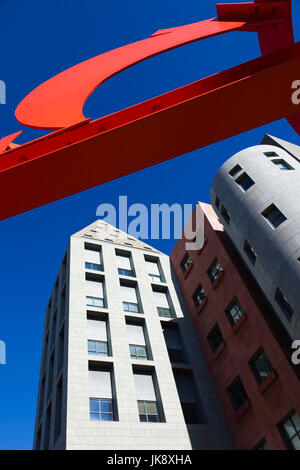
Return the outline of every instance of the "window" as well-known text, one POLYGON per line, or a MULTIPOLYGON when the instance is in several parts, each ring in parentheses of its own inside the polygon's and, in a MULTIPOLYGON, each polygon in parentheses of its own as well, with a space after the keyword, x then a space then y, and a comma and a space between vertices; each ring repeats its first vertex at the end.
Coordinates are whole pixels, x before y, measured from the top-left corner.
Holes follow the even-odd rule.
POLYGON ((262 383, 271 373, 274 370, 272 365, 265 352, 262 348, 250 362, 250 367, 253 373, 258 384, 262 383))
POLYGON ((214 353, 218 348, 224 341, 224 339, 221 331, 218 325, 216 324, 209 334, 208 337, 208 341, 214 353))
POLYGON ((164 317, 172 318, 175 316, 173 310, 170 306, 168 296, 166 291, 161 291, 153 290, 153 291, 159 316, 164 317))
POLYGON ((93 420, 112 421, 115 419, 114 406, 112 394, 112 371, 104 369, 94 370, 89 369, 89 391, 90 415, 90 419, 93 420))
POLYGON ((173 369, 174 377, 184 417, 187 424, 194 424, 199 423, 200 419, 198 405, 199 400, 196 388, 192 371, 189 370, 173 369))
POLYGON ((286 442, 289 449, 294 450, 300 450, 300 419, 297 413, 293 411, 293 414, 280 426, 280 430, 286 442))
POLYGON ((286 298, 279 289, 278 287, 275 292, 275 299, 282 311, 288 320, 290 321, 293 314, 293 309, 289 303, 286 298))
POLYGON ((146 344, 143 325, 126 323, 126 325, 128 338, 129 342, 130 356, 137 359, 148 359, 147 349, 146 344))
POLYGON ((136 288, 135 286, 123 285, 121 283, 121 288, 123 303, 123 308, 125 312, 138 313, 140 313, 140 306, 138 301, 136 288))
POLYGON ((147 267, 149 278, 154 282, 163 282, 163 279, 160 268, 159 261, 151 258, 146 258, 146 256, 145 255, 145 262, 147 267))
POLYGON ((112 403, 112 399, 100 398, 90 398, 90 420, 113 421, 114 419, 112 403))
POLYGON ((116 253, 116 257, 118 269, 118 274, 123 276, 134 277, 135 277, 135 273, 133 268, 132 265, 131 257, 130 253, 126 254, 121 254, 121 253, 117 251, 116 253))
POLYGON ((253 450, 270 450, 269 446, 265 438, 264 440, 259 443, 253 450))
POLYGON ((264 155, 267 157, 274 157, 278 156, 276 157, 280 156, 275 152, 271 151, 267 152, 264 152, 264 155))
POLYGON ((277 159, 275 160, 271 160, 279 169, 284 171, 287 170, 293 170, 295 169, 284 160, 282 159, 277 159))
POLYGON ((215 196, 215 204, 216 208, 220 209, 219 208, 220 204, 220 200, 218 196, 215 196))
POLYGON ((103 267, 101 257, 101 250, 100 246, 87 243, 85 243, 85 268, 90 270, 99 271, 103 271, 103 267))
POLYGON ((55 417, 54 436, 54 442, 56 442, 61 432, 62 416, 62 377, 61 377, 58 384, 57 385, 56 389, 55 410, 55 417))
POLYGON ((140 420, 142 422, 158 422, 160 421, 159 416, 158 409, 156 401, 146 401, 138 400, 138 408, 140 420))
POLYGON ((238 376, 235 380, 227 390, 232 403, 232 405, 235 411, 237 411, 247 400, 248 402, 248 397, 242 382, 240 378, 238 376))
POLYGON ((241 166, 237 164, 237 165, 232 168, 229 172, 229 175, 233 177, 237 175, 235 174, 237 174, 242 170, 241 166))
POLYGON ((103 282, 99 280, 87 279, 86 280, 86 304, 87 306, 100 308, 105 306, 104 297, 103 282))
POLYGON ((156 395, 156 391, 154 386, 152 373, 142 373, 134 372, 134 380, 136 389, 139 417, 141 422, 157 422, 161 421, 159 412, 158 407, 156 395))
POLYGON ((106 341, 100 341, 92 340, 88 340, 88 354, 100 355, 104 356, 108 356, 108 346, 106 341))
POLYGON ((244 172, 243 174, 236 179, 236 183, 246 192, 249 188, 255 184, 254 182, 247 173, 244 172))
POLYGON ((201 284, 197 289, 193 296, 193 299, 196 307, 198 307, 204 300, 206 298, 204 289, 201 284))
POLYGON ((222 205, 221 208, 221 214, 226 223, 229 224, 230 222, 231 217, 229 213, 224 205, 222 205))
POLYGON ((254 250, 248 242, 246 239, 244 242, 244 250, 252 264, 255 265, 257 256, 256 252, 254 250))
POLYGON ((286 218, 278 208, 273 204, 270 206, 262 212, 262 215, 266 218, 273 228, 276 228, 287 219, 286 218))
POLYGON ((207 272, 211 282, 214 282, 219 276, 223 271, 223 269, 221 265, 218 261, 219 260, 215 259, 207 272))
POLYGON ((192 263, 192 260, 189 254, 186 254, 182 261, 180 265, 183 273, 185 273, 189 267, 192 263))
POLYGON ((240 318, 244 313, 243 309, 237 298, 234 298, 234 299, 231 304, 231 305, 226 311, 227 316, 232 326, 233 326, 237 323, 240 318))
POLYGON ((184 363, 185 361, 184 353, 183 349, 182 342, 179 330, 179 326, 176 324, 172 324, 169 322, 162 322, 162 327, 165 341, 169 356, 171 362, 178 363, 184 363))

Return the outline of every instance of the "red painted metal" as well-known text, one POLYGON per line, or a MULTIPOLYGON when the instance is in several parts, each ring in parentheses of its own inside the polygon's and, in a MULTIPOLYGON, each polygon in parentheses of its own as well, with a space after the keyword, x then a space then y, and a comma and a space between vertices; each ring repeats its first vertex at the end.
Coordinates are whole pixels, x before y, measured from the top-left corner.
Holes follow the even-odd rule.
POLYGON ((51 134, 8 151, 4 140, 0 162, 0 197, 10 202, 0 208, 0 220, 92 187, 130 173, 281 118, 296 115, 290 121, 300 134, 298 107, 291 101, 291 85, 300 66, 300 43, 294 44, 291 29, 290 0, 217 5, 219 18, 168 30, 160 30, 150 38, 101 55, 69 69, 46 82, 28 95, 18 107, 16 113, 17 118, 26 125, 41 128, 61 128, 51 134), (156 54, 196 40, 236 29, 259 32, 261 51, 273 50, 256 59, 147 101, 91 122, 83 116, 82 109, 86 99, 100 83, 127 67, 156 54), (277 40, 276 31, 282 33, 282 44, 277 40), (271 46, 273 34, 275 47, 271 46))

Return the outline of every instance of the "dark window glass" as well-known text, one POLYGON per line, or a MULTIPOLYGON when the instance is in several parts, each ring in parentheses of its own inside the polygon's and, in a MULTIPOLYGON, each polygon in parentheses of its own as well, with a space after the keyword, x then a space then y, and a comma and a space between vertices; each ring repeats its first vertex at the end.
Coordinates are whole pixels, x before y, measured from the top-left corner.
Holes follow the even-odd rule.
POLYGON ((103 271, 103 266, 99 264, 87 262, 85 262, 85 268, 90 270, 103 271))
POLYGON ((259 443, 253 450, 270 450, 269 446, 266 440, 265 439, 259 443))
POLYGON ((285 170, 293 170, 295 169, 284 160, 282 159, 277 159, 275 160, 271 160, 279 169, 284 171, 285 170))
POLYGON ((293 314, 293 309, 289 303, 288 302, 286 298, 278 288, 277 287, 275 294, 275 299, 284 314, 289 321, 290 321, 293 314))
POLYGON ((229 213, 225 207, 226 206, 222 205, 221 210, 221 214, 226 223, 228 223, 229 225, 231 217, 229 213))
POLYGON ((219 276, 222 271, 223 273, 223 269, 221 265, 216 258, 213 263, 210 267, 208 271, 208 275, 211 281, 214 282, 219 276))
POLYGON ((195 302, 196 307, 200 305, 203 301, 205 298, 205 293, 204 289, 201 284, 193 296, 194 304, 195 302))
POLYGON ((247 173, 243 173, 241 176, 236 179, 236 183, 245 191, 247 191, 250 187, 254 185, 255 183, 250 177, 247 173))
POLYGON ((227 316, 232 326, 236 324, 241 316, 242 316, 244 312, 242 307, 237 298, 235 298, 232 303, 231 305, 226 311, 227 316))
POLYGON ((157 402, 153 401, 146 401, 138 400, 138 406, 140 421, 143 422, 159 422, 160 420, 159 414, 158 411, 157 402))
POLYGON ((185 421, 188 424, 197 424, 199 421, 198 417, 198 413, 197 404, 195 403, 181 403, 183 413, 185 421))
POLYGON ((223 343, 224 339, 221 331, 217 324, 211 331, 208 336, 208 340, 213 351, 216 351, 221 344, 223 343))
POLYGON ((242 167, 241 166, 237 164, 237 165, 232 168, 229 172, 230 176, 234 177, 237 174, 242 170, 242 167))
POLYGON ((183 356, 183 351, 179 349, 169 348, 168 347, 168 352, 170 361, 176 363, 184 363, 185 361, 184 354, 183 356))
POLYGON ((250 366, 253 373, 258 384, 262 383, 271 373, 274 369, 264 350, 260 350, 256 355, 250 362, 250 366))
POLYGON ((157 307, 158 312, 159 316, 169 318, 175 318, 175 314, 173 313, 172 309, 164 307, 157 307))
POLYGON ((246 391, 240 378, 238 377, 231 385, 228 389, 228 393, 232 403, 234 410, 237 411, 248 399, 248 397, 246 391))
POLYGON ((122 268, 118 268, 118 274, 121 275, 131 277, 135 277, 135 274, 133 270, 124 269, 122 268))
POLYGON ((278 226, 286 220, 288 220, 286 218, 278 208, 273 204, 272 205, 268 207, 265 211, 262 212, 262 214, 269 222, 273 227, 274 228, 278 227, 278 226))
POLYGON ((248 242, 246 239, 244 242, 244 250, 252 264, 255 265, 256 261, 257 255, 254 250, 248 242))
POLYGON ((275 152, 271 151, 269 152, 264 152, 264 155, 267 157, 271 157, 280 156, 275 152))
POLYGON ((192 261, 191 257, 187 254, 182 261, 180 265, 181 265, 182 272, 185 273, 189 267, 192 263, 192 261))
POLYGON ((90 402, 90 420, 112 421, 114 420, 113 407, 112 403, 112 399, 102 398, 90 398, 89 402, 90 402))
POLYGON ((289 449, 294 450, 300 450, 300 419, 297 413, 293 411, 293 414, 280 426, 280 430, 286 442, 289 449))
POLYGON ((220 205, 220 200, 218 196, 216 196, 215 199, 215 205, 218 209, 220 205))

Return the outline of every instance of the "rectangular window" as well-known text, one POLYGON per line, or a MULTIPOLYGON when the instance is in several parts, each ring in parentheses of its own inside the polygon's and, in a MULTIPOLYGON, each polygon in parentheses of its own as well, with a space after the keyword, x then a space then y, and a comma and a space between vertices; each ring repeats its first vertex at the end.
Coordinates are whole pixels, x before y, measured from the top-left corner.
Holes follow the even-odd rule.
POLYGON ((220 209, 219 208, 220 204, 220 200, 218 196, 216 196, 215 199, 215 204, 216 208, 220 209))
POLYGON ((179 330, 178 324, 172 324, 169 322, 162 322, 162 327, 165 341, 169 356, 171 362, 178 363, 182 363, 186 362, 183 350, 182 342, 179 330))
POLYGON ((221 265, 217 259, 215 259, 207 272, 209 277, 211 281, 212 282, 216 281, 216 280, 223 271, 223 269, 221 265))
POLYGON ((185 273, 189 267, 192 263, 192 260, 189 254, 186 254, 182 261, 181 261, 180 265, 183 273, 185 273))
POLYGON ((161 273, 158 260, 153 260, 153 261, 145 257, 145 261, 148 272, 149 278, 150 276, 151 281, 156 282, 163 282, 162 274, 161 273))
POLYGON ((254 250, 248 242, 246 239, 244 242, 244 250, 252 264, 255 265, 257 256, 256 252, 254 250))
POLYGON ((197 289, 193 296, 193 299, 196 307, 198 307, 204 300, 206 298, 204 289, 201 284, 197 289))
POLYGON ((221 210, 221 215, 226 223, 229 224, 230 222, 231 216, 224 205, 222 203, 221 210))
POLYGON ((113 373, 109 370, 89 370, 89 378, 90 412, 90 420, 114 421, 114 412, 112 392, 112 379, 111 374, 113 373))
POLYGON ((119 251, 116 251, 116 258, 118 270, 118 274, 123 276, 134 277, 135 277, 135 273, 132 264, 131 258, 131 254, 130 253, 126 254, 122 254, 121 255, 119 251))
POLYGON ((140 313, 140 307, 137 296, 136 288, 135 286, 121 285, 121 290, 123 302, 123 308, 125 312, 138 313, 140 313))
POLYGON ((57 385, 56 391, 55 410, 55 421, 54 438, 54 442, 56 442, 61 433, 62 415, 62 376, 57 385))
POLYGON ((236 180, 236 182, 242 189, 245 192, 256 183, 250 178, 250 176, 246 173, 244 172, 243 174, 239 176, 236 180))
POLYGON ((101 253, 101 247, 97 245, 93 245, 86 243, 85 244, 85 268, 88 269, 98 271, 103 271, 103 267, 101 253))
POLYGON ((133 324, 126 323, 126 325, 129 343, 130 355, 132 358, 141 359, 148 359, 147 349, 146 344, 143 325, 133 324))
POLYGON ((242 307, 237 298, 234 298, 230 306, 226 311, 227 316, 232 326, 234 326, 238 321, 240 319, 244 312, 242 307))
POLYGON ((104 295, 103 282, 99 280, 99 281, 88 279, 86 279, 86 305, 92 307, 102 308, 105 306, 104 295))
POLYGON ((293 170, 295 169, 284 160, 282 159, 277 159, 275 160, 271 160, 279 169, 284 171, 287 170, 293 170))
POLYGON ((283 424, 280 426, 280 430, 286 442, 289 449, 294 450, 300 450, 300 419, 297 413, 293 412, 289 418, 285 420, 283 424))
POLYGON ((240 378, 238 376, 235 380, 227 390, 232 403, 232 405, 235 411, 237 411, 247 400, 248 402, 248 397, 246 391, 240 378))
POLYGON ((286 298, 279 289, 278 287, 275 292, 275 299, 279 306, 282 311, 288 320, 289 321, 290 321, 293 314, 293 309, 286 298))
POLYGON ((275 152, 271 151, 267 152, 264 152, 264 155, 267 157, 274 157, 278 156, 276 157, 280 156, 275 152))
POLYGON ((273 228, 276 228, 281 224, 287 219, 277 207, 273 204, 272 204, 261 213, 270 224, 273 228))
POLYGON ((224 339, 221 331, 218 325, 216 324, 209 334, 208 337, 208 341, 214 353, 218 348, 224 341, 224 339))
POLYGON ((238 165, 236 165, 229 171, 229 175, 233 177, 235 177, 242 169, 242 167, 241 166, 237 164, 238 165))
POLYGON ((87 321, 88 348, 88 353, 97 355, 108 356, 109 354, 108 342, 107 333, 107 324, 106 320, 96 319, 92 319, 88 318, 87 321))
POLYGON ((249 363, 249 364, 252 371, 258 384, 262 383, 271 373, 274 370, 272 365, 264 350, 262 348, 249 363))
POLYGON ((179 397, 181 404, 184 417, 187 424, 195 424, 203 421, 200 417, 198 411, 198 403, 199 399, 197 395, 197 392, 192 371, 186 371, 178 369, 173 369, 176 386, 179 397))
POLYGON ((150 373, 134 373, 134 379, 136 390, 138 406, 139 416, 141 422, 160 422, 160 417, 157 402, 156 394, 152 374, 150 373))
POLYGON ((153 290, 153 292, 159 316, 164 317, 172 318, 175 316, 173 311, 171 307, 170 306, 167 294, 167 292, 153 290))

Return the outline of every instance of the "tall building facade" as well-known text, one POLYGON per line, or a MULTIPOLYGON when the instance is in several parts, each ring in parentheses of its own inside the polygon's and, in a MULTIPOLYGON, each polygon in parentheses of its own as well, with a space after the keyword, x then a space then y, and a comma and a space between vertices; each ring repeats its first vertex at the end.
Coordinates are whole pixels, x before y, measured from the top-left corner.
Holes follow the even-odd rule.
POLYGON ((169 257, 102 221, 98 221, 72 236, 50 300, 46 315, 34 441, 34 449, 231 449, 233 444, 202 353, 184 303, 171 270, 169 257))
POLYGON ((211 375, 236 448, 241 449, 300 449, 300 366, 292 363, 292 340, 299 337, 299 320, 300 238, 299 148, 267 135, 261 145, 244 150, 228 160, 218 172, 212 184, 211 195, 212 206, 198 202, 204 213, 204 227, 205 243, 200 251, 186 251, 186 241, 184 237, 177 242, 170 258, 211 375))

